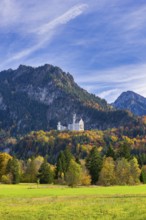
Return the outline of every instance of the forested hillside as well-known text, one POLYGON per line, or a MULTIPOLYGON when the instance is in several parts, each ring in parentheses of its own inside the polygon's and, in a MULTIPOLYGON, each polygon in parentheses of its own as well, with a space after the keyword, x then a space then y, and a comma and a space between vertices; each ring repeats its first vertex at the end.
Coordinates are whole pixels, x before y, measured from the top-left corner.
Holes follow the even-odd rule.
POLYGON ((120 129, 114 129, 103 131, 96 131, 98 130, 81 132, 60 132, 56 131, 44 132, 45 131, 32 132, 16 141, 9 149, 9 153, 0 153, 0 181, 4 183, 35 182, 39 181, 39 183, 51 183, 68 184, 68 186, 97 184, 102 185, 114 185, 137 184, 141 181, 146 183, 146 136, 141 134, 142 130, 137 129, 138 135, 134 138, 134 133, 120 129))
MULTIPOLYGON (((130 130, 127 127, 127 130, 122 128, 118 129, 113 129, 105 131, 100 131, 96 130, 92 131, 76 132, 61 132, 55 131, 45 132, 43 131, 33 132, 17 140, 15 139, 8 138, 7 143, 6 149, 10 148, 9 151, 12 155, 16 155, 19 158, 26 159, 30 157, 39 155, 48 157, 48 161, 55 164, 58 154, 67 147, 68 147, 76 158, 80 159, 84 159, 89 153, 94 146, 100 151, 102 155, 107 155, 111 150, 113 153, 115 158, 121 157, 121 150, 123 155, 128 153, 136 156, 137 157, 145 157, 146 151, 146 137, 144 127, 138 127, 130 130)), ((2 151, 6 148, 1 148, 2 151)))
POLYGON ((57 123, 59 121, 63 122, 65 125, 71 122, 73 113, 77 113, 78 119, 82 117, 85 122, 85 129, 100 129, 102 130, 115 127, 134 125, 138 123, 138 119, 130 113, 120 110, 115 110, 104 100, 89 93, 77 85, 74 81, 73 77, 68 73, 63 72, 60 68, 48 64, 36 68, 20 65, 18 69, 14 70, 11 69, 0 72, 0 128, 11 132, 11 134, 16 135, 25 134, 33 130, 45 130, 56 129, 57 123))

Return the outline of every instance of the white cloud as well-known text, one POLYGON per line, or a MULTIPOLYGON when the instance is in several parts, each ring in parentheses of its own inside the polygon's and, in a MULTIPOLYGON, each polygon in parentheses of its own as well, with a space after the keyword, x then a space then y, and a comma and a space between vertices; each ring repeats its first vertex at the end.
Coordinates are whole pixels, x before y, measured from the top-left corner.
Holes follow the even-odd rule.
POLYGON ((8 24, 12 24, 17 21, 17 20, 20 15, 20 9, 18 4, 16 4, 16 0, 1 0, 0 3, 0 28, 7 26, 8 24))
POLYGON ((52 21, 44 25, 40 28, 36 29, 36 33, 41 34, 41 35, 47 33, 52 29, 56 28, 59 25, 65 24, 71 20, 82 14, 87 7, 87 5, 86 4, 83 4, 75 6, 62 15, 58 17, 52 21))
POLYGON ((146 64, 137 64, 133 65, 126 65, 114 68, 94 71, 91 73, 90 74, 85 71, 85 75, 84 77, 80 76, 76 76, 78 81, 79 82, 83 83, 90 82, 100 82, 112 83, 110 82, 119 83, 123 83, 130 82, 134 80, 138 80, 140 79, 142 80, 146 78, 146 73, 145 75, 146 69, 146 64))
POLYGON ((11 58, 7 59, 7 61, 2 65, 4 65, 15 60, 18 60, 25 57, 29 55, 40 48, 47 42, 47 43, 51 40, 52 36, 56 33, 56 28, 57 30, 58 26, 68 23, 70 20, 75 19, 75 18, 83 13, 87 7, 87 5, 85 4, 81 4, 73 7, 66 12, 62 15, 53 20, 46 24, 44 24, 38 28, 34 31, 32 32, 36 35, 42 36, 38 38, 38 42, 34 45, 31 47, 21 51, 15 54, 11 55, 11 58))
POLYGON ((115 88, 117 89, 110 89, 106 91, 101 92, 96 94, 98 96, 109 101, 109 102, 113 102, 111 101, 114 100, 117 98, 117 94, 119 94, 123 91, 122 90, 115 88), (112 100, 111 98, 112 96, 112 100))
POLYGON ((20 37, 17 43, 17 39, 12 40, 5 49, 7 50, 1 53, 1 61, 6 60, 6 62, 1 62, 1 68, 17 65, 21 62, 31 65, 35 64, 36 66, 48 62, 57 65, 74 74, 77 82, 89 91, 95 93, 111 102, 123 91, 132 90, 146 96, 146 91, 145 87, 146 81, 146 66, 145 62, 146 58, 145 48, 146 44, 146 33, 145 29, 146 17, 146 5, 139 3, 130 4, 132 0, 121 1, 121 0, 62 0, 27 0, 23 1, 19 0, 0 0, 0 33, 8 32, 13 33, 20 37), (50 43, 54 37, 59 35, 61 30, 68 30, 61 33, 66 40, 61 47, 56 39, 57 47, 50 51, 50 43), (86 11, 86 16, 82 21, 83 23, 72 25, 70 29, 65 29, 67 23, 79 16, 86 11), (29 56, 34 52, 46 46, 46 50, 35 54, 35 56, 29 56), (21 42, 25 37, 28 38, 28 44, 25 45, 21 42), (126 63, 135 63, 141 63, 128 65, 126 63), (112 68, 108 66, 120 66, 112 68), (103 70, 99 70, 102 65, 103 70), (70 35, 66 35, 71 31, 70 35), (67 39, 68 36, 71 38, 67 39))
POLYGON ((142 29, 145 24, 146 20, 146 6, 143 5, 143 6, 135 8, 130 13, 126 13, 125 16, 124 16, 120 19, 119 23, 121 23, 122 27, 126 29, 124 30, 129 30, 129 31, 142 29))
MULTIPOLYGON (((74 5, 76 10, 84 9, 81 7, 85 7, 86 4, 76 0, 43 0, 43 2, 40 0, 27 0, 23 1, 17 0, 1 0, 0 3, 0 26, 6 26, 7 28, 11 28, 11 27, 16 25, 17 29, 13 30, 14 32, 23 31, 26 33, 37 27, 42 25, 45 23, 50 22, 61 15, 66 13, 69 9, 73 9, 74 5), (79 5, 78 9, 77 8, 79 5)), ((83 0, 84 3, 87 0, 83 0)))
POLYGON ((144 96, 146 96, 146 64, 137 64, 133 65, 127 65, 116 68, 114 68, 106 70, 94 71, 89 73, 85 72, 84 77, 83 76, 75 75, 76 80, 79 84, 88 89, 89 92, 95 93, 99 96, 109 101, 107 102, 112 102, 119 96, 122 91, 127 91, 129 90, 134 91, 144 96))

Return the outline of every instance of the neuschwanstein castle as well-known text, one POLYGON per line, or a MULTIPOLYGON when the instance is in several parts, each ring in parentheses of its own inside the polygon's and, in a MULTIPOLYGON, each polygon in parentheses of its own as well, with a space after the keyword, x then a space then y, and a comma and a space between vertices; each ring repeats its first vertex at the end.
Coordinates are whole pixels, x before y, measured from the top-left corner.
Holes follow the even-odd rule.
POLYGON ((57 129, 57 130, 62 131, 66 130, 75 131, 84 131, 84 122, 81 118, 80 120, 77 124, 76 119, 76 114, 74 114, 73 117, 73 123, 72 124, 68 124, 68 126, 64 126, 60 124, 62 123, 58 122, 57 129))

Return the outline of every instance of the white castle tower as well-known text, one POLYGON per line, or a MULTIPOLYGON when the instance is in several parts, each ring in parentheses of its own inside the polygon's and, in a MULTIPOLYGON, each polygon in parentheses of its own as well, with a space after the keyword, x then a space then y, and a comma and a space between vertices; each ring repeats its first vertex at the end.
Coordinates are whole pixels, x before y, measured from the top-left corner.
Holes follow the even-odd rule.
POLYGON ((61 125, 61 122, 58 122, 57 126, 57 130, 59 131, 63 131, 68 129, 66 127, 61 125))
POLYGON ((73 114, 73 120, 72 129, 73 131, 76 130, 76 114, 73 114))
POLYGON ((79 131, 84 131, 84 121, 81 119, 79 122, 79 131))
POLYGON ((61 123, 59 121, 57 125, 57 130, 61 131, 61 123))
POLYGON ((68 124, 68 126, 67 127, 63 126, 62 126, 60 122, 58 122, 57 129, 57 130, 62 131, 66 130, 75 131, 84 131, 84 122, 81 118, 79 122, 76 122, 76 114, 74 114, 73 117, 73 123, 72 124, 68 124))

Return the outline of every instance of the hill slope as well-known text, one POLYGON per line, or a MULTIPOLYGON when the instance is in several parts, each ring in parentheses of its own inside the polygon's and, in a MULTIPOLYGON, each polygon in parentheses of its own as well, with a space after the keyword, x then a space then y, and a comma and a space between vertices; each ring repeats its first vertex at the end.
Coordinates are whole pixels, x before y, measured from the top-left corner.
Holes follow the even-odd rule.
POLYGON ((0 128, 7 129, 11 128, 11 134, 23 134, 33 130, 37 130, 44 129, 42 130, 56 129, 57 122, 61 121, 66 124, 66 123, 71 122, 74 111, 80 119, 81 116, 84 120, 86 129, 92 129, 96 128, 100 129, 104 129, 126 125, 130 123, 135 123, 137 119, 133 118, 133 116, 124 111, 113 111, 106 101, 92 94, 90 94, 75 83, 73 77, 68 73, 63 72, 60 68, 47 64, 37 68, 21 65, 15 70, 10 69, 6 71, 2 71, 0 74, 0 128))
POLYGON ((123 92, 114 103, 113 106, 117 108, 117 109, 128 110, 132 112, 133 114, 141 116, 144 115, 146 115, 146 98, 145 98, 142 96, 136 93, 131 91, 126 91, 128 92, 123 92))

